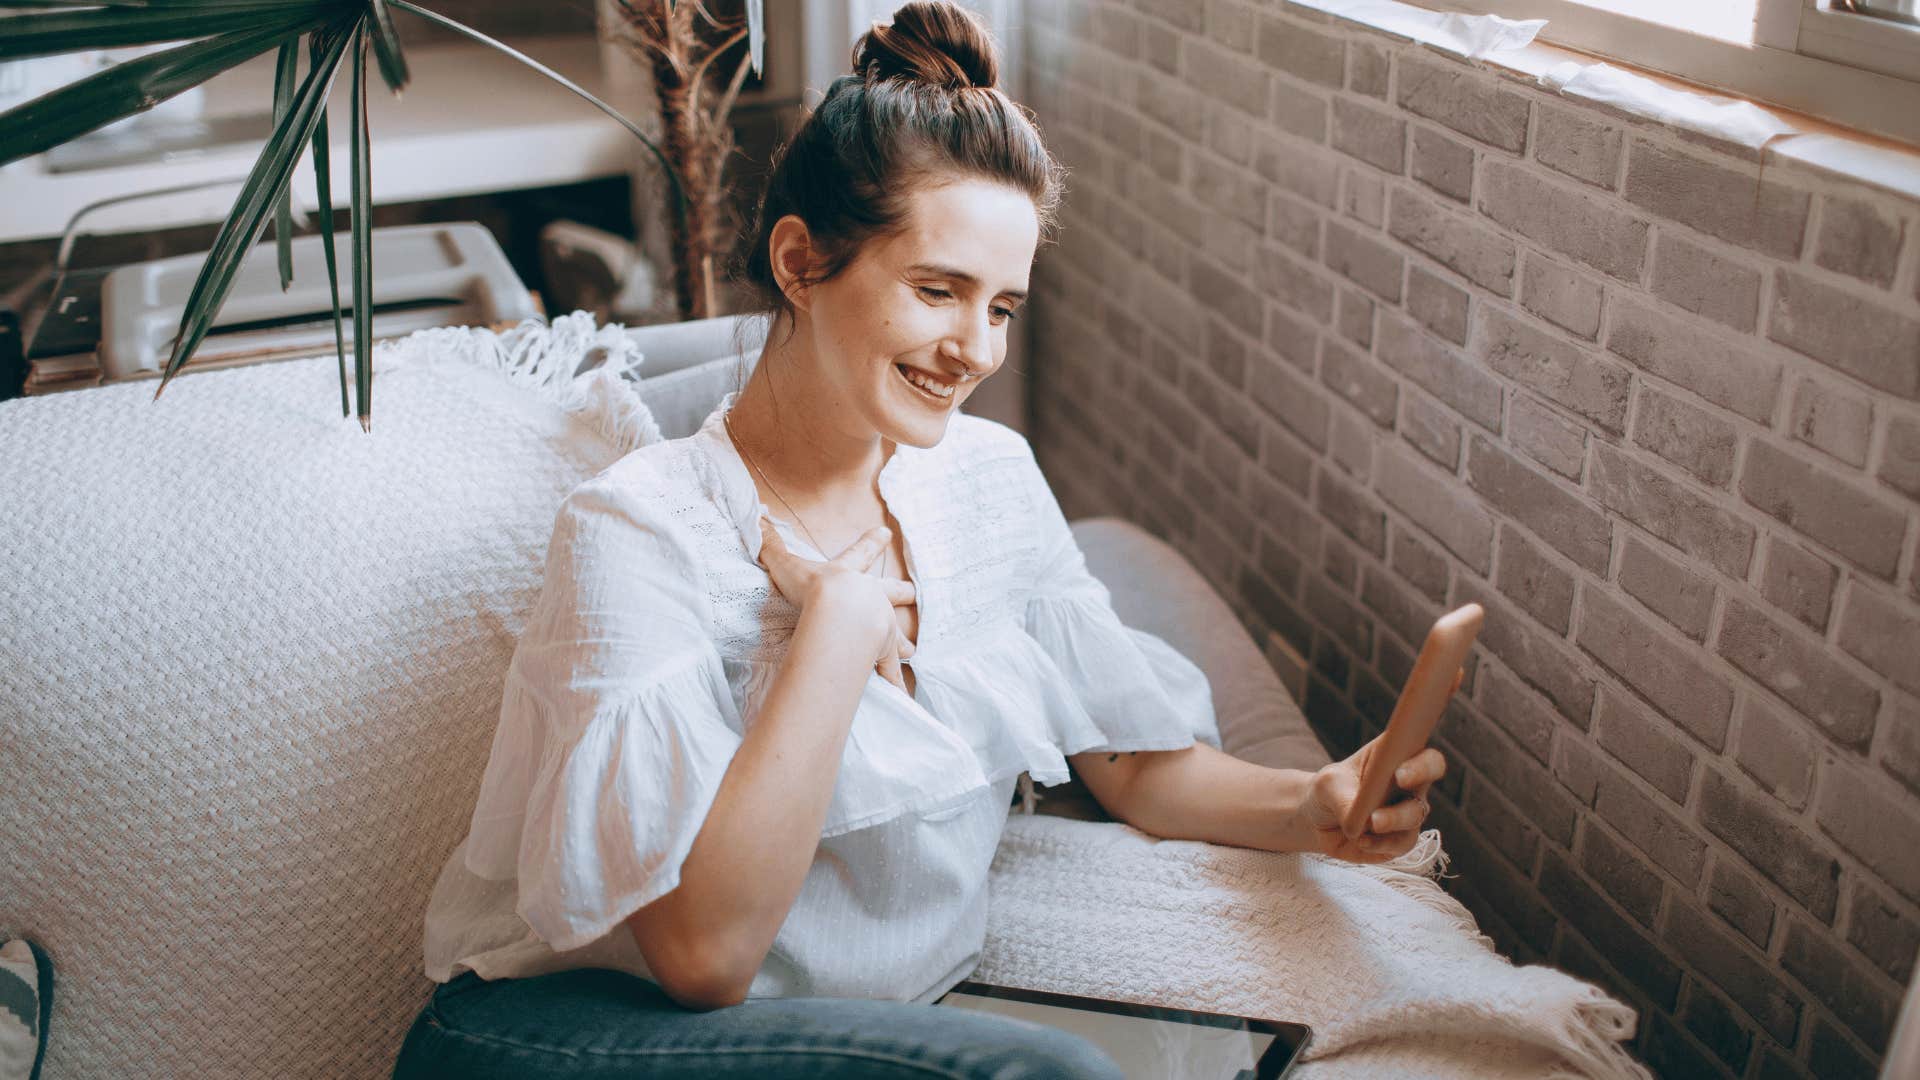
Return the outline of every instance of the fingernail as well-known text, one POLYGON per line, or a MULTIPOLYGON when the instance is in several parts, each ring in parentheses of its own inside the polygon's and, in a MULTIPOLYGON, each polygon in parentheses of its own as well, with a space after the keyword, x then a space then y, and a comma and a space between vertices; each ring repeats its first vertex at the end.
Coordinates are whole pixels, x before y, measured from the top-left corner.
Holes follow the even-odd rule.
POLYGON ((1407 767, 1403 765, 1396 770, 1395 775, 1397 780, 1403 784, 1407 782, 1411 778, 1407 767))

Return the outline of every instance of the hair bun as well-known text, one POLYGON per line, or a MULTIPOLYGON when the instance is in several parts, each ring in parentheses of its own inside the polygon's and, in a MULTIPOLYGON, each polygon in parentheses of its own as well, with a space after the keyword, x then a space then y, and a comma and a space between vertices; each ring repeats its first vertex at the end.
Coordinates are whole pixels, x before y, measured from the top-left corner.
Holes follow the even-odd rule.
POLYGON ((890 78, 900 78, 950 89, 991 88, 997 84, 997 61, 994 44, 985 26, 973 13, 948 0, 916 0, 901 7, 894 13, 891 25, 876 24, 856 41, 853 52, 853 71, 870 83, 890 78))

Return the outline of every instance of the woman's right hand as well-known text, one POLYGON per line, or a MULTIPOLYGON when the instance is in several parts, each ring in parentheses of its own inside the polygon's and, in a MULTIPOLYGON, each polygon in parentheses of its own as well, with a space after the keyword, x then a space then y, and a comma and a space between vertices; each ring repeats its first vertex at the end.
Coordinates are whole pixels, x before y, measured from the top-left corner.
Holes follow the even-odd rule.
POLYGON ((769 519, 763 514, 759 520, 763 543, 759 560, 781 595, 800 610, 831 619, 842 632, 862 635, 873 643, 876 671, 906 692, 900 660, 913 654, 914 648, 901 631, 894 608, 915 603, 914 584, 902 579, 877 577, 867 572, 886 549, 892 531, 881 525, 865 532, 838 555, 823 562, 801 556, 788 549, 769 519))

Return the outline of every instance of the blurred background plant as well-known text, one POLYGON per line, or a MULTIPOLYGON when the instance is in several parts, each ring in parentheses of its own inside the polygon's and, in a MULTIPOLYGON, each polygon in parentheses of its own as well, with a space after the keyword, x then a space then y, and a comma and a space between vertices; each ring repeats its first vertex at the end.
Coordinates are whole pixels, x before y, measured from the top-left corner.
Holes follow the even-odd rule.
POLYGON ((505 53, 570 90, 612 117, 644 145, 665 179, 672 232, 689 239, 677 283, 682 313, 711 309, 712 214, 698 231, 687 227, 691 203, 678 153, 697 160, 703 193, 714 191, 731 141, 702 127, 702 118, 725 117, 749 64, 757 66, 761 36, 758 0, 736 21, 715 20, 697 0, 663 0, 633 7, 656 72, 664 68, 677 92, 661 94, 664 121, 669 99, 675 111, 665 127, 671 152, 615 109, 558 73, 496 39, 406 0, 0 0, 7 30, 0 37, 0 62, 165 42, 186 42, 94 72, 0 113, 0 167, 143 112, 263 53, 276 53, 272 128, 196 278, 155 397, 189 360, 213 323, 247 252, 273 221, 283 290, 290 281, 292 220, 288 183, 297 164, 311 147, 320 230, 333 237, 327 98, 341 67, 349 67, 350 275, 355 394, 349 402, 339 270, 332 243, 323 244, 333 305, 343 416, 356 408, 362 426, 370 429, 372 276, 370 140, 366 108, 368 56, 396 96, 409 82, 408 65, 391 13, 402 11, 505 53), (699 101, 714 55, 743 39, 753 44, 728 85, 736 89, 699 101), (710 245, 703 256, 693 245, 696 240, 710 245))

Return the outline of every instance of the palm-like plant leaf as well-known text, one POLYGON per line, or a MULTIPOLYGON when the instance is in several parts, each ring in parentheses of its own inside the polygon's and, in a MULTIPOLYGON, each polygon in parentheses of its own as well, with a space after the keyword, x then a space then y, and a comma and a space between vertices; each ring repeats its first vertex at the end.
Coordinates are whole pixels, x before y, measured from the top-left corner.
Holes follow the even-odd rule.
MULTIPOLYGON (((277 57, 274 92, 273 123, 280 124, 290 108, 297 77, 298 55, 298 38, 281 43, 277 57)), ((274 211, 274 226, 280 283, 284 293, 290 285, 293 275, 291 242, 292 236, 291 189, 289 185, 282 190, 274 211)))
POLYGON ((352 136, 350 162, 352 181, 352 266, 354 281, 353 314, 355 343, 356 409, 363 430, 370 432, 370 398, 372 377, 371 274, 371 199, 369 127, 365 110, 367 37, 367 20, 362 19, 356 27, 352 47, 354 56, 351 93, 352 136))
MULTIPOLYGON (((338 360, 342 416, 349 416, 350 406, 348 396, 336 254, 334 241, 335 229, 330 181, 328 110, 323 107, 312 136, 312 164, 315 175, 319 222, 331 299, 331 311, 336 340, 336 356, 338 360)), ((317 32, 309 36, 309 67, 318 67, 327 48, 328 32, 317 32)))
MULTIPOLYGON (((157 104, 195 86, 323 22, 323 18, 312 7, 290 5, 284 14, 264 19, 258 27, 216 35, 211 38, 127 61, 24 103, 0 115, 0 166, 36 154, 157 104)), ((101 19, 118 17, 118 13, 101 12, 101 19)))
POLYGON ((109 48, 206 37, 218 34, 253 29, 298 10, 309 10, 316 18, 323 17, 332 6, 320 0, 303 0, 295 4, 254 1, 210 10, 179 8, 64 11, 14 16, 7 21, 5 35, 0 37, 0 61, 88 49, 109 48))
POLYGON ((223 224, 189 294, 183 324, 155 394, 156 399, 205 336, 237 275, 241 261, 264 226, 266 215, 287 184, 292 171, 313 133, 344 50, 344 39, 332 47, 309 72, 296 92, 289 112, 277 124, 243 186, 233 211, 223 224))
POLYGON ((368 0, 368 8, 371 16, 368 31, 383 81, 397 94, 403 89, 409 78, 409 73, 391 17, 391 13, 385 0, 368 0))

